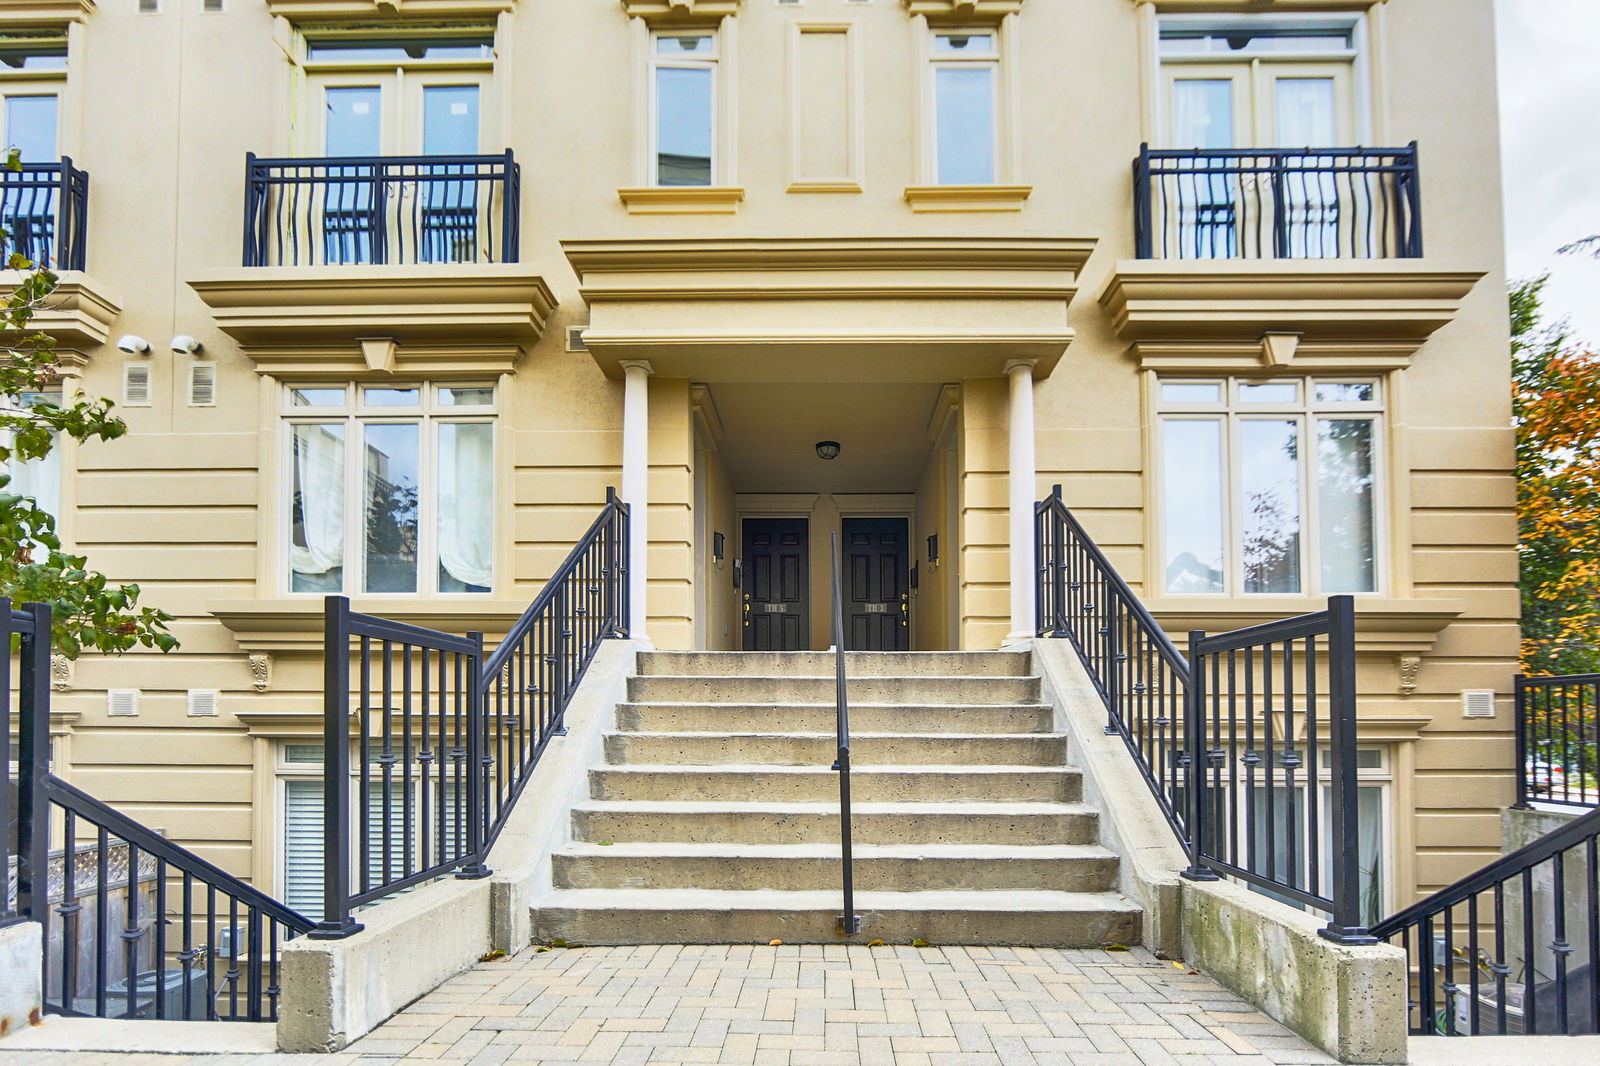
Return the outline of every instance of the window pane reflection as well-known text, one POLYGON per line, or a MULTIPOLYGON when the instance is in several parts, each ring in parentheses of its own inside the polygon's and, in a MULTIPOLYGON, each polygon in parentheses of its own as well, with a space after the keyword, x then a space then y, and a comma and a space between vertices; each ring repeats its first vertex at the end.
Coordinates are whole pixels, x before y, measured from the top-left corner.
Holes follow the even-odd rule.
POLYGON ((1300 591, 1300 525, 1299 428, 1296 422, 1250 419, 1239 422, 1239 441, 1242 508, 1241 527, 1245 593, 1296 593, 1300 591))
POLYGON ((416 424, 369 424, 365 431, 365 592, 413 592, 417 590, 418 518, 418 428, 416 424))
POLYGON ((1376 583, 1376 552, 1374 490, 1373 421, 1366 419, 1327 419, 1318 423, 1318 483, 1323 592, 1348 593, 1375 591, 1376 583))
POLYGON ((1223 591, 1223 499, 1221 422, 1213 420, 1168 420, 1163 423, 1163 485, 1166 558, 1165 565, 1167 591, 1179 593, 1215 593, 1223 591))
POLYGON ((711 69, 663 67, 656 70, 657 114, 657 184, 663 186, 709 186, 712 181, 712 73, 711 69))

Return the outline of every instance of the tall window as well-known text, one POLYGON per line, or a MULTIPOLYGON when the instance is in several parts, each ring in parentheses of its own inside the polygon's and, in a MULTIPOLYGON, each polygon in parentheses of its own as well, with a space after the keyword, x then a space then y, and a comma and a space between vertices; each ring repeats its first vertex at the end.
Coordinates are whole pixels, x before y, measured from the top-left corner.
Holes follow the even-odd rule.
MULTIPOLYGON (((13 454, 8 461, 6 471, 11 479, 2 492, 32 498, 39 508, 56 518, 59 526, 61 515, 61 460, 59 434, 51 431, 52 448, 44 457, 33 459, 23 459, 13 454)), ((62 393, 58 388, 46 391, 25 393, 20 396, 0 398, 0 409, 24 412, 44 402, 58 407, 62 401, 62 393)), ((13 442, 8 439, 4 442, 9 446, 13 442)))
POLYGON ((1157 386, 1162 545, 1165 590, 1177 594, 1320 594, 1372 592, 1379 588, 1379 485, 1382 402, 1380 381, 1369 379, 1162 379, 1157 386))
POLYGON ((999 65, 999 37, 995 31, 939 31, 933 34, 931 57, 933 87, 935 184, 994 184, 997 180, 999 65))
POLYGON ((650 77, 651 105, 651 182, 658 186, 711 186, 715 179, 715 118, 718 61, 717 36, 713 31, 680 31, 653 34, 650 77))
MULTIPOLYGON (((0 149, 17 149, 24 164, 54 164, 60 161, 59 100, 68 70, 67 39, 57 31, 11 31, 0 34, 0 149)), ((5 254, 15 251, 35 263, 54 264, 59 192, 51 180, 36 173, 22 173, 0 170, 0 224, 6 231, 5 254)))
POLYGON ((287 587, 295 593, 489 593, 492 587, 495 390, 491 384, 386 384, 378 385, 307 385, 286 387, 283 413, 286 456, 287 587))

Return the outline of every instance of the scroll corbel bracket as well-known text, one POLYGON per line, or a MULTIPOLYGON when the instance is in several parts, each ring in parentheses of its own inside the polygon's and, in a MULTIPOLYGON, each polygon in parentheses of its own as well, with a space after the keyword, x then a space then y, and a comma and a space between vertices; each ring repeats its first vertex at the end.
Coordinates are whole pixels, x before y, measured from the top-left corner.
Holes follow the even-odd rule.
POLYGON ((1414 694, 1417 688, 1417 680, 1422 662, 1421 656, 1415 655, 1403 655, 1398 657, 1397 661, 1399 681, 1398 690, 1401 696, 1410 696, 1414 694))

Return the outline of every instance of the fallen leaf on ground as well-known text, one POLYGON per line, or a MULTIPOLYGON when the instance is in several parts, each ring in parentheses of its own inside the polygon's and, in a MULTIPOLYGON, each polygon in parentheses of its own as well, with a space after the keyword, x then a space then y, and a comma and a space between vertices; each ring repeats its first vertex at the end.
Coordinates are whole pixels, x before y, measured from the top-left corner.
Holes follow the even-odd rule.
POLYGON ((774 947, 783 945, 783 941, 780 939, 773 939, 769 941, 769 945, 774 947))
POLYGON ((479 962, 488 962, 497 961, 506 957, 506 952, 501 949, 495 949, 479 957, 479 962))
POLYGON ((911 946, 919 948, 922 948, 930 946, 928 941, 920 938, 912 940, 911 946))
POLYGON ((880 939, 875 939, 868 942, 867 947, 875 947, 884 946, 884 941, 880 939))
POLYGON ((1125 944, 1106 944, 1102 946, 1103 950, 1110 952, 1126 952, 1131 949, 1125 944))

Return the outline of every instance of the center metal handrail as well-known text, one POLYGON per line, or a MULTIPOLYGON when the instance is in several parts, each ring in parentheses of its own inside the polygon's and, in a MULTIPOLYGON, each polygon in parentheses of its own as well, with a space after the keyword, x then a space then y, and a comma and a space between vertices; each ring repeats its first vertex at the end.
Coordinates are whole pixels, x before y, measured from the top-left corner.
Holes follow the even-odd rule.
POLYGON ((835 532, 832 536, 832 633, 836 663, 836 723, 837 757, 832 769, 839 773, 840 813, 843 906, 838 921, 839 929, 848 936, 860 931, 861 919, 854 909, 853 867, 851 832, 850 766, 849 755, 850 740, 843 631, 841 564, 839 535, 835 532))

